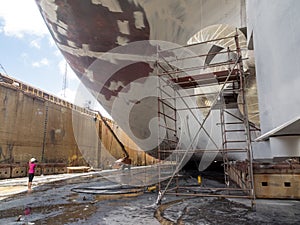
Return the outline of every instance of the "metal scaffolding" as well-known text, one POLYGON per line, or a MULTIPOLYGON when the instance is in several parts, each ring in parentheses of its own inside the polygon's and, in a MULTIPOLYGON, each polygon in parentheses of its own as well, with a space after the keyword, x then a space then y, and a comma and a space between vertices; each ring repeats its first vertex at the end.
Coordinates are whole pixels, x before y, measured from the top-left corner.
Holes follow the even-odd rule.
POLYGON ((249 123, 245 93, 245 77, 242 52, 240 48, 238 33, 234 35, 176 48, 158 51, 156 67, 158 79, 158 127, 159 139, 158 148, 159 166, 158 170, 159 184, 159 195, 156 203, 160 203, 165 194, 174 194, 178 196, 218 196, 236 198, 246 198, 250 199, 253 207, 255 201, 252 162, 251 132, 255 127, 249 123), (224 186, 220 188, 196 186, 182 186, 178 181, 180 177, 179 173, 183 165, 190 159, 193 154, 203 154, 207 152, 221 155, 224 168, 224 186), (189 134, 190 140, 188 144, 181 142, 182 129, 179 119, 192 118, 194 130, 193 135, 189 134), (212 114, 216 115, 219 110, 219 124, 221 140, 217 140, 206 128, 206 124, 212 114), (232 170, 234 162, 231 158, 235 154, 243 154, 245 167, 241 171, 232 170), (205 135, 211 144, 210 148, 199 148, 197 142, 200 135, 205 135), (215 51, 208 50, 208 44, 215 47, 220 42, 232 44, 226 49, 215 51), (235 173, 234 179, 229 175, 235 173))

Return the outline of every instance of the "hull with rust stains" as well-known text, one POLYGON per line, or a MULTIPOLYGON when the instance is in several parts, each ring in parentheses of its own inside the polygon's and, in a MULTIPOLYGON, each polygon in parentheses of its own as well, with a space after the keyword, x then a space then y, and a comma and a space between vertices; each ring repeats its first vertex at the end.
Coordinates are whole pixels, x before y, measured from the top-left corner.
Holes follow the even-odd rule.
MULTIPOLYGON (((213 110, 204 125, 205 130, 198 133, 197 118, 204 119, 206 114, 200 110, 195 111, 197 119, 189 112, 180 113, 176 126, 176 134, 165 130, 161 132, 158 128, 159 121, 158 116, 157 87, 156 68, 157 52, 186 45, 199 31, 206 31, 206 36, 201 41, 217 38, 226 35, 237 28, 243 38, 243 44, 246 48, 246 8, 244 0, 212 0, 208 1, 200 0, 167 0, 163 1, 157 0, 150 1, 142 0, 89 0, 85 1, 75 0, 58 0, 52 1, 36 0, 37 4, 55 42, 71 67, 83 83, 95 98, 107 111, 117 123, 140 148, 156 155, 157 148, 164 143, 164 139, 170 138, 172 142, 179 140, 173 148, 216 149, 221 148, 221 138, 219 109, 213 110), (196 142, 190 146, 191 141, 195 136, 196 142)), ((217 46, 213 45, 207 45, 198 51, 208 53, 217 46)), ((211 57, 199 62, 203 64, 219 60, 211 57)), ((165 57, 176 57, 176 54, 186 54, 184 49, 181 53, 168 53, 165 57)), ((218 155, 207 153, 208 162, 218 155)), ((231 158, 244 158, 244 155, 232 154, 231 158)), ((183 90, 182 93, 193 94, 196 90, 183 90)), ((233 114, 240 115, 239 109, 230 109, 233 114)), ((224 43, 216 47, 223 49, 227 47, 224 43)), ((200 159, 204 154, 195 154, 194 157, 200 159)), ((165 110, 164 114, 171 115, 172 111, 165 110)), ((182 101, 176 103, 178 108, 183 105, 182 101)), ((166 88, 166 92, 171 92, 171 89, 166 88)), ((175 65, 183 68, 186 65, 175 65)), ((190 104, 198 105, 197 101, 190 104)), ((169 122, 164 122, 167 127, 169 122)))

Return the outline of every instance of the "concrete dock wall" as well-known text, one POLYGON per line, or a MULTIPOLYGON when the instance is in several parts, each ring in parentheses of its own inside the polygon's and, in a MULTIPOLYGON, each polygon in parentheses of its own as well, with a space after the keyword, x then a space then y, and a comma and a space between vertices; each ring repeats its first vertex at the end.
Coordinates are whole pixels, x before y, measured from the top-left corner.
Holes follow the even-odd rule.
MULTIPOLYGON (((81 157, 73 136, 72 125, 70 122, 71 116, 71 109, 49 102, 44 99, 40 98, 29 93, 22 92, 17 88, 0 85, 0 100, 1 104, 0 121, 0 163, 20 163, 27 162, 31 157, 35 157, 41 162, 53 163, 62 162, 69 164, 84 164, 85 162, 81 157), (48 113, 45 111, 48 106, 48 113), (76 161, 72 160, 76 157, 76 161)), ((86 116, 79 119, 88 120, 91 116, 86 116)))
MULTIPOLYGON (((121 146, 101 119, 97 114, 63 101, 33 88, 23 88, 22 84, 15 85, 7 82, 0 82, 0 156, 1 174, 0 178, 4 178, 13 174, 15 170, 21 172, 24 165, 28 162, 30 158, 35 157, 41 163, 50 165, 60 163, 66 166, 89 166, 103 169, 112 167, 115 160, 124 156, 121 146), (14 165, 12 169, 3 165, 14 165)), ((113 121, 106 119, 107 122, 111 127, 124 145, 132 161, 132 165, 148 165, 154 163, 156 160, 137 147, 133 142, 113 121)), ((54 167, 47 172, 57 172, 58 168, 54 167)), ((26 175, 27 171, 23 173, 26 175)))

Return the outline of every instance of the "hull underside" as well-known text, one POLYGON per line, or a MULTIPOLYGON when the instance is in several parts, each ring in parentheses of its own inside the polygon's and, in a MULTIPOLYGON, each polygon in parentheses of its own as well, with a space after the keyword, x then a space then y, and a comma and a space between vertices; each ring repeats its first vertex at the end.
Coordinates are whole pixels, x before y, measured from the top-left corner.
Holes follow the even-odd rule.
MULTIPOLYGON (((196 63, 201 66, 217 63, 225 59, 212 53, 221 51, 230 47, 231 43, 223 42, 208 43, 199 48, 192 49, 182 48, 188 43, 197 41, 202 42, 236 34, 236 27, 240 38, 240 44, 247 49, 245 2, 238 0, 231 1, 221 0, 194 0, 184 1, 180 0, 152 1, 138 0, 134 1, 124 0, 99 1, 95 0, 87 1, 72 0, 66 1, 58 0, 54 1, 36 0, 43 17, 58 47, 74 71, 93 96, 106 110, 126 133, 141 149, 154 153, 164 141, 168 135, 177 140, 175 148, 185 149, 189 148, 215 150, 222 148, 222 142, 219 108, 212 110, 210 115, 206 118, 206 112, 198 109, 180 113, 175 113, 178 117, 175 123, 175 132, 165 131, 161 132, 158 128, 160 123, 159 112, 158 93, 157 89, 158 83, 157 74, 162 72, 163 68, 157 68, 158 52, 166 52, 163 58, 175 59, 181 55, 194 56, 200 53, 208 55, 193 62, 170 63, 175 67, 180 69, 190 67, 196 63), (166 49, 181 48, 181 51, 166 51, 166 49), (203 126, 196 121, 205 119, 203 126), (201 132, 197 131, 203 128, 201 132)), ((191 96, 198 92, 204 92, 208 89, 195 89, 188 90, 182 86, 177 93, 191 96)), ((215 158, 222 159, 220 154, 207 152, 206 160, 210 161, 215 158)), ((169 103, 178 109, 185 104, 183 100, 178 100, 173 103, 169 103)), ((190 105, 201 106, 199 98, 193 98, 190 105)), ((236 153, 229 156, 230 158, 241 159, 246 155, 236 153)), ((229 109, 233 115, 241 116, 240 109, 229 109)), ((215 76, 211 69, 202 68, 200 72, 205 72, 215 76)), ((203 152, 196 154, 192 157, 199 159, 203 156, 203 152)), ((214 83, 215 88, 220 85, 216 77, 214 83)), ((165 88, 166 92, 170 93, 175 90, 171 88, 165 88)), ((181 76, 193 76, 188 71, 181 76)), ((171 115, 173 111, 165 111, 164 114, 171 115)), ((165 126, 170 126, 170 122, 165 122, 165 126)), ((236 138, 240 138, 242 134, 236 134, 236 138)), ((237 55, 233 54, 233 58, 237 55)))

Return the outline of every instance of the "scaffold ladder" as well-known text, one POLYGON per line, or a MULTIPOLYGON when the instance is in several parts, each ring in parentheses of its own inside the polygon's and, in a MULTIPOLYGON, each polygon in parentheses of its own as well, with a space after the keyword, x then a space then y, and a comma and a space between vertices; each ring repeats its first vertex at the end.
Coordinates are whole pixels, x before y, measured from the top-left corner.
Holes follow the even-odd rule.
POLYGON ((239 59, 238 65, 238 72, 237 83, 233 83, 232 87, 228 90, 233 94, 237 91, 239 92, 240 96, 239 100, 235 106, 236 107, 242 109, 241 118, 231 113, 226 109, 224 108, 225 104, 224 103, 220 113, 221 117, 221 121, 223 145, 223 153, 224 169, 225 183, 229 188, 230 176, 229 178, 230 163, 228 159, 228 152, 243 152, 247 156, 245 161, 246 165, 243 178, 239 177, 239 185, 249 196, 252 201, 253 206, 255 199, 254 187, 253 166, 253 160, 251 140, 251 134, 250 125, 248 117, 248 112, 246 99, 245 92, 245 74, 243 69, 243 65, 241 57, 241 53, 238 40, 238 37, 235 37, 235 41, 237 50, 237 55, 239 59), (232 138, 232 134, 237 134, 235 133, 240 133, 245 137, 241 140, 237 140, 236 138, 232 138), (226 116, 234 119, 229 122, 226 121, 226 116), (229 147, 232 146, 236 146, 240 145, 242 148, 229 147), (242 125, 242 129, 240 128, 242 125))

